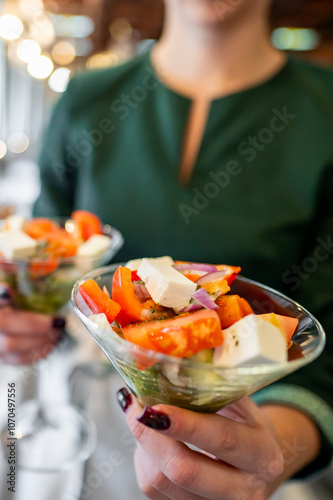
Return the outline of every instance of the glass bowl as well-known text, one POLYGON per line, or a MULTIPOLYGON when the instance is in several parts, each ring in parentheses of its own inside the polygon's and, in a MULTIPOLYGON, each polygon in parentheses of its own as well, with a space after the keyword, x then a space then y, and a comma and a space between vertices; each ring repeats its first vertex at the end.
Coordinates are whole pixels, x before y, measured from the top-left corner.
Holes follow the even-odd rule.
MULTIPOLYGON (((0 255, 0 292, 1 285, 5 284, 9 287, 11 300, 14 306, 21 309, 48 314, 53 314, 69 301, 74 283, 84 274, 107 263, 120 249, 124 242, 122 234, 116 229, 108 225, 103 225, 103 233, 110 237, 110 244, 106 250, 94 256, 76 256, 64 258, 53 258, 48 260, 28 259, 6 259, 0 255)), ((73 227, 73 220, 61 218, 62 219, 52 219, 57 222, 63 227, 73 227)))
POLYGON ((72 301, 76 313, 105 354, 117 370, 128 387, 144 407, 162 403, 202 412, 216 412, 226 405, 267 385, 285 376, 311 362, 322 352, 325 344, 325 334, 320 324, 311 314, 298 304, 282 294, 266 286, 240 276, 232 283, 230 293, 237 294, 247 299, 256 314, 273 312, 299 318, 298 327, 292 339, 293 345, 289 350, 289 361, 282 363, 250 365, 228 368, 187 359, 180 359, 137 346, 121 337, 113 330, 109 332, 105 331, 88 318, 92 313, 81 297, 78 286, 91 277, 102 287, 106 286, 111 291, 113 275, 119 263, 92 271, 75 284, 72 294, 72 301), (140 367, 152 365, 146 370, 137 368, 138 363, 140 367))
MULTIPOLYGON (((87 459, 94 449, 96 438, 95 426, 89 417, 80 408, 67 403, 61 405, 43 401, 41 390, 41 370, 34 369, 36 393, 35 399, 24 403, 17 408, 16 432, 17 440, 17 458, 16 464, 20 468, 37 472, 56 472, 64 470, 87 459)), ((123 245, 123 238, 120 232, 111 226, 103 225, 103 233, 111 238, 109 244, 105 250, 94 256, 50 257, 46 259, 29 258, 25 259, 7 259, 0 256, 0 298, 2 289, 8 290, 12 304, 17 308, 47 314, 54 314, 69 301, 73 284, 85 273, 108 262, 123 245)), ((0 431, 0 447, 5 454, 7 444, 12 437, 7 424, 0 431)), ((54 219, 71 234, 74 228, 73 221, 69 219, 54 219)))

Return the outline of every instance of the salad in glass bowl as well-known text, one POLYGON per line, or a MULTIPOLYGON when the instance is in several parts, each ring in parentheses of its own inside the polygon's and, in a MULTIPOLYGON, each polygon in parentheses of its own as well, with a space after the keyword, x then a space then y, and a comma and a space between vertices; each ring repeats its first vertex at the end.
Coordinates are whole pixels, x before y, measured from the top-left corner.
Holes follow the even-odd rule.
MULTIPOLYGON (((72 213, 70 217, 61 219, 36 218, 31 220, 25 220, 19 216, 8 217, 3 223, 0 232, 0 298, 10 299, 11 305, 19 309, 52 315, 68 302, 73 284, 82 274, 108 262, 123 244, 123 238, 119 231, 107 225, 103 226, 99 218, 90 212, 79 210, 72 213)), ((95 427, 89 416, 80 409, 70 404, 43 402, 41 371, 36 369, 34 373, 35 383, 35 400, 25 402, 17 408, 17 465, 21 468, 37 471, 52 472, 66 469, 91 455, 95 442, 95 427)), ((0 431, 0 449, 5 450, 10 437, 8 427, 4 426, 0 431)), ((39 357, 44 352, 36 352, 39 357)))
POLYGON ((59 309, 69 300, 72 287, 76 280, 86 272, 104 264, 110 260, 123 245, 123 238, 119 231, 107 225, 103 225, 98 217, 90 212, 77 209, 69 218, 50 219, 46 218, 35 218, 29 221, 18 215, 10 216, 0 223, 0 290, 6 286, 6 293, 10 294, 11 301, 16 308, 43 313, 54 313, 59 309))
POLYGON ((140 259, 95 270, 76 283, 71 296, 75 311, 129 387, 143 405, 163 403, 203 412, 216 412, 224 406, 273 382, 314 360, 324 348, 325 338, 322 327, 314 317, 298 304, 275 290, 240 276, 240 268, 226 265, 214 265, 174 261, 169 256, 152 259, 140 259))

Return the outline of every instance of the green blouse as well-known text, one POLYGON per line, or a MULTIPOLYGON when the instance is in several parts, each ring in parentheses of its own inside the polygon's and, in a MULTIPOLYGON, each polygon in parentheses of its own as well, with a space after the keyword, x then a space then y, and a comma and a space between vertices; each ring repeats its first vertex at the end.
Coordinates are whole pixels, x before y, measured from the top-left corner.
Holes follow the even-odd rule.
MULTIPOLYGON (((333 374, 332 370, 333 344, 333 71, 292 59, 274 76, 263 84, 212 101, 206 128, 190 182, 185 187, 177 183, 182 146, 191 100, 166 87, 155 74, 148 53, 115 68, 85 73, 72 79, 67 91, 56 105, 40 156, 42 191, 35 207, 35 214, 49 216, 69 213, 78 208, 91 210, 123 233, 126 243, 116 258, 120 261, 145 256, 172 255, 175 259, 240 265, 244 275, 280 290, 306 307, 321 320, 327 334, 327 348, 317 361, 256 395, 257 401, 280 401, 301 407, 316 420, 327 443, 333 443, 333 374)), ((326 463, 331 451, 326 447, 326 463)))

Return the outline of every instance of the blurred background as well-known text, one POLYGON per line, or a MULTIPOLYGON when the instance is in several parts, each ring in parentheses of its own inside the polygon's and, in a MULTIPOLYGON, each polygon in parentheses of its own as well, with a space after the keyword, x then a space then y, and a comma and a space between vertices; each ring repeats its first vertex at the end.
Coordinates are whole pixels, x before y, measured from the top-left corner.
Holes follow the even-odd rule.
MULTIPOLYGON (((39 191, 38 171, 36 161, 43 131, 48 121, 53 104, 66 89, 69 79, 76 73, 119 64, 128 58, 147 49, 160 35, 163 13, 163 0, 4 0, 0 1, 0 218, 7 213, 13 211, 28 215, 39 191)), ((333 1, 327 0, 274 0, 271 16, 272 40, 277 47, 299 57, 303 57, 323 65, 333 66, 333 1)))
MULTIPOLYGON (((71 77, 77 73, 120 64, 136 54, 148 50, 160 35, 163 16, 163 0, 0 0, 0 219, 14 211, 28 217, 33 204, 39 193, 39 180, 37 163, 38 153, 44 130, 48 122, 53 105, 65 90, 71 77)), ((306 58, 321 65, 333 67, 333 0, 274 0, 271 15, 272 41, 276 47, 298 57, 306 58)), ((89 496, 87 492, 81 499, 92 498, 99 500, 109 498, 141 500, 135 484, 132 460, 133 442, 125 428, 117 433, 109 433, 110 421, 120 430, 123 424, 122 417, 113 410, 110 393, 115 394, 117 388, 102 383, 98 375, 91 376, 79 371, 76 375, 86 389, 75 398, 87 398, 87 379, 90 384, 90 403, 84 402, 93 413, 97 426, 104 438, 98 449, 98 465, 103 464, 111 450, 121 450, 122 458, 126 466, 115 468, 114 478, 100 486, 89 496), (109 412, 112 416, 107 423, 101 417, 109 412), (128 483, 126 496, 121 487, 128 483)), ((306 485, 290 485, 279 499, 310 500, 332 498, 333 479, 331 472, 320 482, 315 482, 311 488, 306 485)), ((47 485, 50 496, 33 496, 34 500, 60 498, 55 491, 47 485)), ((92 341, 87 347, 82 359, 90 358, 95 345, 92 341)), ((96 464, 93 460, 91 468, 85 471, 86 477, 95 473, 96 464)), ((20 498, 31 499, 25 492, 30 490, 24 484, 25 491, 20 498)), ((75 494, 61 498, 65 500, 77 498, 75 494)), ((70 332, 80 331, 75 323, 70 332)), ((35 484, 42 479, 29 478, 35 484)), ((115 386, 122 383, 115 379, 115 386)))

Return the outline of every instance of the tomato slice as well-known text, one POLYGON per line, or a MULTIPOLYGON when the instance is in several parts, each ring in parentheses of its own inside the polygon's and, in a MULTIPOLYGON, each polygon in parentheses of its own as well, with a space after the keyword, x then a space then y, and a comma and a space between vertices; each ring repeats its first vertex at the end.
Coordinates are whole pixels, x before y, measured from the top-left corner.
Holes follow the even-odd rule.
POLYGON ((225 295, 216 299, 216 303, 220 308, 216 311, 220 319, 221 323, 222 329, 227 328, 245 316, 249 314, 253 314, 253 310, 246 300, 242 298, 237 295, 225 295))
POLYGON ((162 321, 153 321, 137 324, 129 325, 123 328, 123 334, 125 339, 135 344, 161 353, 179 357, 190 357, 202 350, 216 347, 222 344, 223 340, 223 336, 219 318, 215 311, 207 310, 201 310, 196 312, 177 316, 173 318, 162 321))
POLYGON ((137 271, 131 271, 131 278, 132 282, 135 281, 139 281, 140 283, 141 279, 139 276, 138 277, 137 271))
POLYGON ((60 227, 57 223, 46 218, 37 218, 27 221, 24 225, 24 232, 34 239, 40 239, 46 234, 60 229, 60 227))
POLYGON ((183 275, 191 281, 195 283, 201 276, 202 278, 202 275, 200 275, 192 273, 182 273, 183 275))
POLYGON ((74 221, 76 225, 75 232, 79 238, 85 241, 91 236, 95 234, 103 234, 103 229, 102 224, 100 218, 96 215, 88 211, 84 210, 77 210, 72 213, 71 217, 74 221))
POLYGON ((226 270, 226 274, 224 278, 225 279, 227 280, 229 286, 235 280, 237 276, 240 272, 241 271, 241 267, 237 266, 223 265, 224 264, 220 265, 216 265, 217 269, 220 270, 226 270))
POLYGON ((111 324, 120 312, 120 305, 113 300, 109 298, 107 294, 101 290, 101 289, 95 281, 90 279, 80 285, 79 290, 83 298, 87 304, 94 314, 104 313, 111 324))
POLYGON ((48 257, 48 258, 44 260, 40 260, 32 261, 28 268, 28 271, 32 279, 37 279, 48 275, 55 271, 59 266, 59 260, 54 258, 48 257))
POLYGON ((44 234, 41 239, 47 241, 48 245, 46 249, 46 252, 53 257, 70 257, 76 255, 78 245, 78 241, 72 235, 68 233, 65 229, 60 228, 56 230, 45 234, 44 234))

